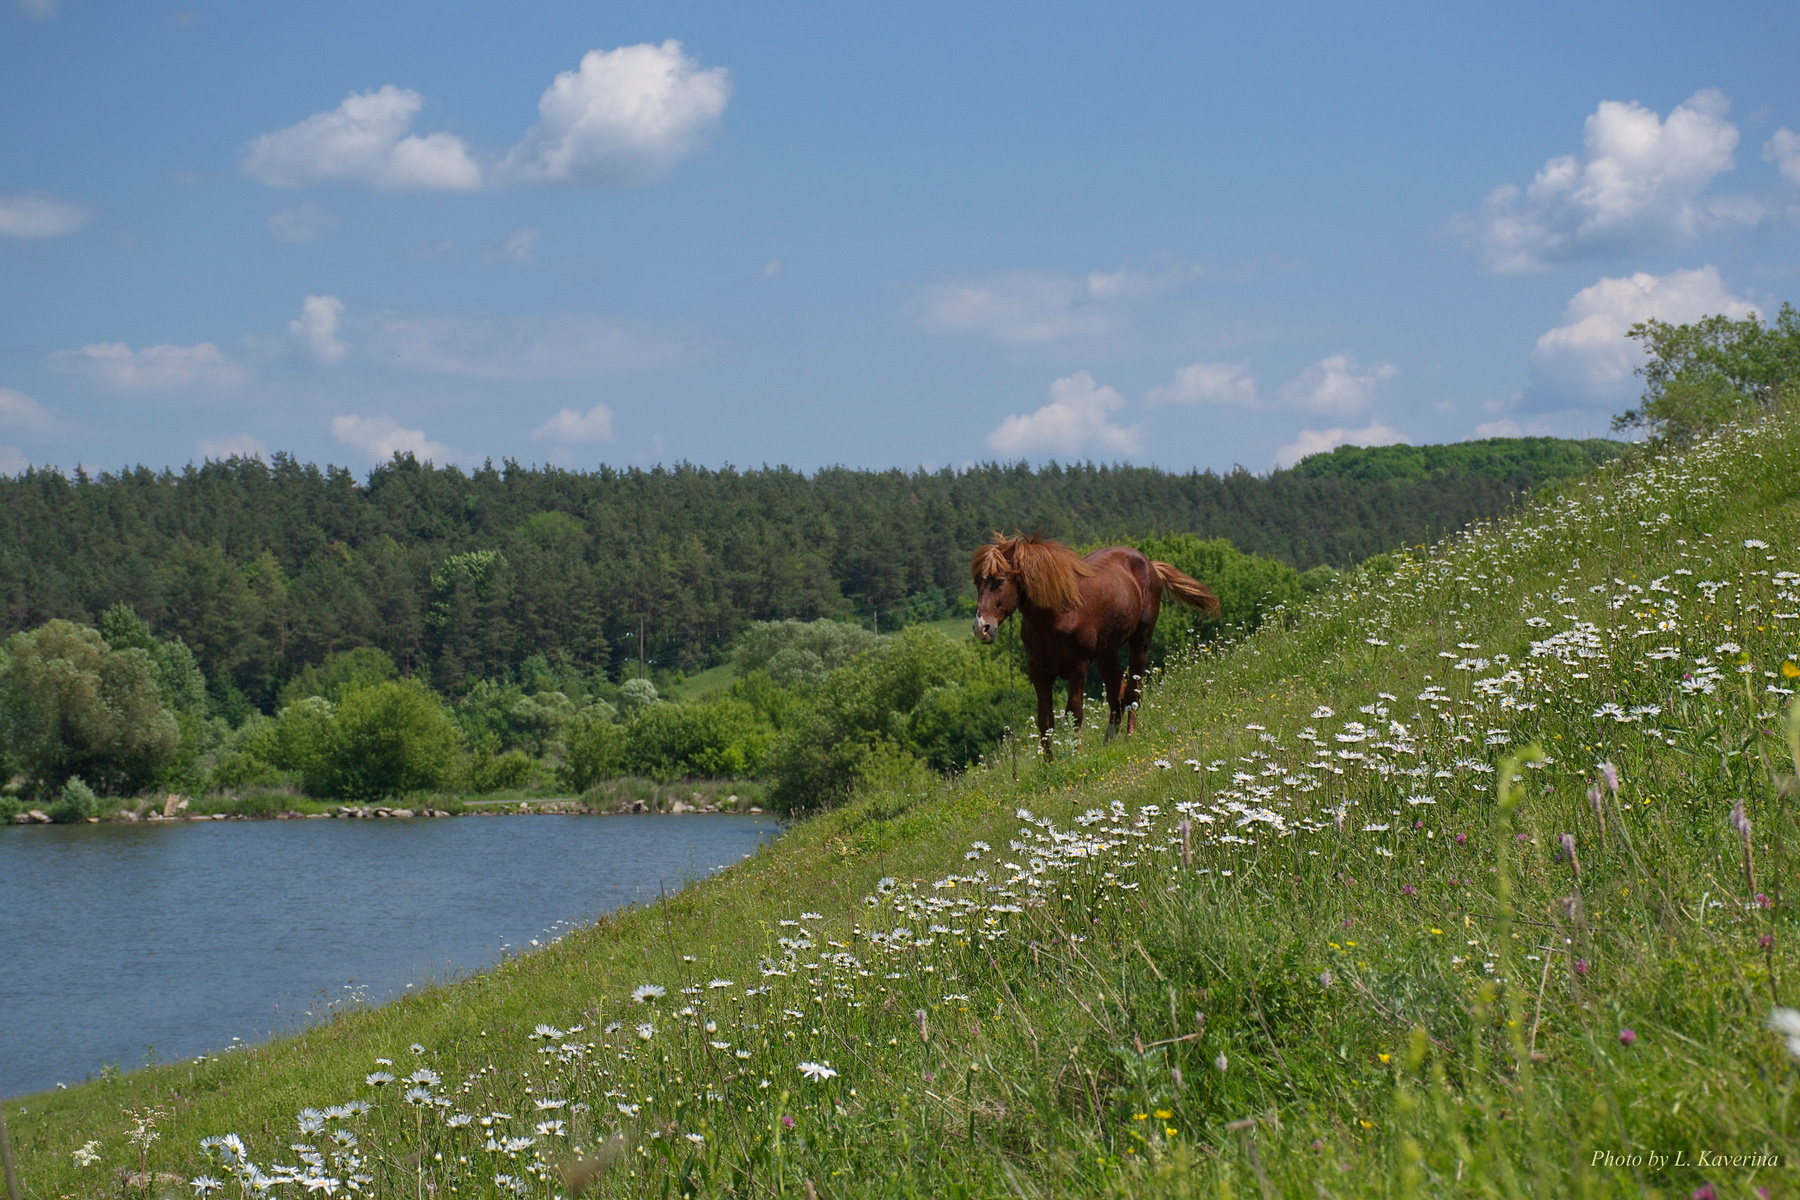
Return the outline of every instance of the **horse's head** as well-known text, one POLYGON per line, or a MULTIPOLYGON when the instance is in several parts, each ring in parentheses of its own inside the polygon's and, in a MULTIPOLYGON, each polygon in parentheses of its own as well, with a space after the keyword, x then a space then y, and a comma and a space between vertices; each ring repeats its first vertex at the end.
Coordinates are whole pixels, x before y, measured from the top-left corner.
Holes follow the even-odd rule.
POLYGON ((1016 542, 999 542, 976 549, 971 561, 971 574, 977 593, 973 632, 981 643, 992 644, 1000 626, 1019 606, 1021 595, 1020 573, 1014 561, 1017 555, 1007 553, 1016 546, 1016 542))
POLYGON ((992 542, 977 549, 971 557, 971 576, 977 588, 977 603, 973 634, 983 643, 992 643, 1002 623, 1024 604, 1060 613, 1079 604, 1079 580, 1095 572, 1067 546, 1034 535, 1011 539, 996 532, 992 542))

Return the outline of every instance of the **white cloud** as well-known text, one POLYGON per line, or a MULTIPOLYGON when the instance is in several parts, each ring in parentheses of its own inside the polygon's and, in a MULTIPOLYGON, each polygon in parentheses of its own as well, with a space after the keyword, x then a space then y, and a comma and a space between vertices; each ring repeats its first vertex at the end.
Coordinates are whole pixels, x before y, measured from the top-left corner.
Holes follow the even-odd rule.
POLYGON ((765 262, 761 274, 762 279, 766 281, 774 279, 780 274, 783 267, 781 260, 772 258, 765 262))
POLYGON ((1108 417, 1124 406, 1124 399, 1113 387, 1097 385, 1089 372, 1083 370, 1050 384, 1051 402, 1028 416, 1010 415, 986 439, 989 446, 1003 455, 1026 457, 1035 452, 1071 455, 1093 448, 1117 454, 1136 454, 1142 449, 1140 427, 1121 427, 1108 423, 1108 417))
POLYGON ((20 475, 32 465, 20 447, 11 445, 0 446, 0 475, 15 476, 20 475))
POLYGON ((955 334, 972 333, 1010 344, 1022 345, 1105 336, 1117 327, 1114 318, 1095 302, 1085 279, 1047 272, 1011 271, 934 285, 925 292, 920 322, 930 332, 955 334))
POLYGON ((606 404, 596 404, 584 414, 564 407, 531 435, 537 440, 566 444, 589 442, 612 442, 616 440, 613 428, 614 413, 606 404))
POLYGON ((1762 155, 1764 161, 1775 164, 1781 176, 1793 184, 1800 185, 1800 136, 1785 127, 1776 131, 1765 145, 1762 155))
POLYGON ((703 68, 673 39, 658 45, 643 44, 586 52, 576 70, 559 73, 539 101, 539 120, 498 166, 497 174, 506 181, 629 186, 658 181, 702 147, 726 107, 732 88, 730 73, 724 67, 703 68))
POLYGON ((676 357, 684 348, 674 337, 647 327, 623 327, 591 314, 517 318, 482 315, 388 314, 375 322, 372 345, 379 358, 403 369, 500 381, 585 378, 658 365, 676 357))
POLYGON ((334 417, 331 424, 332 436, 341 443, 363 453, 367 459, 377 462, 389 461, 396 453, 409 454, 423 461, 447 461, 456 458, 455 451, 446 445, 430 440, 422 430, 407 430, 388 417, 363 417, 359 415, 348 414, 334 417))
POLYGON ((529 265, 537 263, 533 253, 545 230, 521 226, 511 231, 501 243, 483 249, 480 256, 482 263, 489 265, 509 264, 514 265, 529 265))
POLYGON ((422 137, 408 133, 424 101, 417 92, 388 85, 372 92, 352 92, 336 109, 315 114, 290 127, 257 137, 248 146, 240 169, 248 176, 270 187, 295 188, 331 182, 360 184, 384 190, 473 190, 481 185, 481 172, 462 139, 442 132, 422 137))
POLYGON ((284 243, 301 244, 314 242, 333 230, 338 223, 337 215, 316 200, 307 199, 294 208, 272 212, 267 217, 268 228, 275 239, 284 243))
POLYGON ((224 460, 235 457, 266 459, 269 451, 261 440, 247 433, 242 433, 198 442, 197 449, 203 459, 224 460))
POLYGON ((122 343, 91 344, 75 351, 58 351, 49 356, 49 367, 56 372, 81 376, 121 392, 163 392, 187 389, 226 390, 243 382, 247 374, 223 355, 214 343, 206 342, 191 346, 160 345, 134 350, 122 343))
POLYGON ((1396 430, 1379 422, 1374 422, 1362 429, 1335 428, 1324 430, 1301 430, 1294 441, 1280 447, 1275 458, 1275 467, 1288 468, 1309 455, 1327 452, 1341 445, 1376 446, 1395 444, 1410 444, 1410 440, 1396 430))
POLYGON ((1119 331, 1127 305, 1165 292, 1200 274, 1199 267, 1173 261, 1146 269, 1124 267, 1112 272, 1093 271, 1083 275, 1037 270, 999 271, 944 281, 926 288, 915 301, 919 324, 932 333, 981 335, 1006 344, 1023 345, 1098 339, 1119 331))
POLYGON ((12 429, 24 429, 38 431, 48 429, 54 422, 48 412, 31 397, 12 389, 0 387, 0 427, 12 429))
POLYGON ((1524 430, 1518 422, 1510 419, 1501 419, 1485 423, 1476 426, 1474 432, 1475 437, 1480 439, 1495 438, 1515 438, 1523 436, 1524 430))
POLYGON ((23 239, 44 239, 60 237, 76 232, 91 220, 93 213, 87 206, 42 192, 18 195, 0 195, 0 235, 23 239))
POLYGON ((17 0, 17 7, 28 16, 40 19, 47 19, 55 14, 58 4, 58 0, 17 0))
POLYGON ((1399 370, 1391 364, 1376 364, 1364 369, 1351 354, 1335 354, 1320 360, 1288 384, 1283 390, 1286 398, 1298 407, 1319 413, 1349 415, 1360 411, 1368 406, 1379 384, 1396 376, 1399 370))
POLYGON ((1671 111, 1666 121, 1636 102, 1603 101, 1586 120, 1583 153, 1548 160, 1524 192, 1509 184, 1492 191, 1476 217, 1457 223, 1480 249, 1490 270, 1505 273, 1528 271, 1595 252, 1683 243, 1710 225, 1755 223, 1761 210, 1755 203, 1705 202, 1704 193, 1718 174, 1733 169, 1739 130, 1725 118, 1730 102, 1716 89, 1703 89, 1671 111))
POLYGON ((1712 265, 1672 273, 1660 277, 1641 272, 1625 278, 1605 278, 1575 294, 1565 309, 1564 323, 1539 337, 1532 358, 1533 382, 1555 394, 1609 403, 1629 395, 1633 370, 1644 360, 1639 345, 1624 335, 1633 324, 1653 318, 1676 324, 1690 323, 1706 315, 1723 314, 1738 320, 1757 311, 1753 303, 1731 294, 1712 265))
POLYGON ((1174 404, 1194 405, 1203 404, 1223 404, 1253 407, 1258 404, 1258 393, 1248 363, 1198 362, 1178 368, 1172 383, 1151 388, 1146 397, 1146 407, 1174 404))
POLYGON ((308 295, 304 298, 301 315, 289 324, 288 329, 290 335, 302 343, 311 359, 321 365, 332 365, 342 360, 348 348, 337 335, 345 304, 335 296, 308 295))

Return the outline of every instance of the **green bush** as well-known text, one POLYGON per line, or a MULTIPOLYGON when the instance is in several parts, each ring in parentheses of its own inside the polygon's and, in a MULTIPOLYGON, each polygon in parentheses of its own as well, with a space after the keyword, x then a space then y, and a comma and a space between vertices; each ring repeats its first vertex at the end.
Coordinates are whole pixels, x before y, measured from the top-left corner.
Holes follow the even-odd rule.
POLYGON ((296 772, 310 779, 318 776, 332 751, 338 706, 324 697, 312 696, 289 704, 270 722, 255 717, 247 721, 237 744, 242 750, 283 770, 296 772))
POLYGON ((526 788, 534 782, 539 769, 539 761, 521 750, 509 750, 498 754, 477 752, 470 761, 465 778, 468 790, 479 793, 526 788))
POLYGON ((397 669, 390 655, 375 647, 360 647, 330 654, 318 665, 307 665, 280 690, 280 703, 284 705, 315 696, 337 701, 350 690, 392 680, 397 677, 397 669))
POLYGON ((55 793, 70 776, 79 773, 109 795, 146 787, 176 752, 181 731, 158 691, 158 667, 144 648, 111 649, 96 630, 55 619, 31 631, 18 633, 8 639, 4 664, 0 666, 0 736, 8 759, 44 792, 55 793))
POLYGON ((557 770, 557 781, 560 788, 583 795, 597 784, 620 774, 624 758, 626 735, 623 726, 607 721, 595 721, 582 726, 569 738, 564 758, 557 770))
POLYGON ((647 679, 631 679, 621 685, 618 698, 618 710, 622 716, 629 717, 639 709, 661 702, 655 683, 647 679))
POLYGON ((788 671, 816 662, 827 673, 875 647, 881 639, 863 626, 827 619, 811 621, 790 620, 753 622, 739 635, 734 656, 740 673, 746 674, 759 669, 768 669, 773 677, 783 678, 774 661, 786 652, 793 651, 783 662, 790 664, 788 671))
POLYGON ((1161 663, 1178 648, 1194 640, 1211 640, 1236 632, 1254 631, 1276 605, 1296 605, 1307 593, 1301 577, 1293 568, 1276 560, 1238 551, 1226 538, 1204 539, 1185 534, 1139 541, 1136 546, 1151 559, 1165 561, 1206 584, 1219 599, 1224 613, 1221 620, 1203 619, 1198 612, 1165 596, 1158 625, 1151 642, 1151 662, 1161 663))
POLYGON ((772 746, 767 761, 770 805, 782 813, 830 807, 848 796, 872 772, 887 778, 907 774, 906 760, 923 761, 943 771, 966 765, 997 740, 1007 721, 1008 690, 1002 648, 984 649, 926 626, 913 626, 892 637, 878 649, 833 672, 819 690, 816 705, 799 716, 772 746))
POLYGON ((56 823, 78 823, 99 815, 101 810, 101 802, 92 790, 76 775, 66 781, 61 790, 59 798, 47 813, 56 823))
POLYGON ((627 770, 662 780, 690 777, 739 777, 759 774, 775 731, 749 703, 729 697, 694 703, 652 705, 638 710, 626 723, 622 760, 627 770))
POLYGON ((525 696, 514 704, 510 716, 520 747, 540 756, 563 743, 579 715, 573 702, 560 691, 547 691, 525 696))
POLYGON ((461 733, 437 696, 409 680, 357 688, 346 693, 324 726, 323 749, 313 767, 302 768, 308 793, 369 802, 415 791, 438 789, 458 775, 463 745, 461 733))
POLYGON ((232 729, 220 718, 206 716, 204 701, 198 707, 177 709, 175 714, 180 736, 175 753, 156 774, 155 783, 158 788, 189 793, 202 793, 211 787, 211 768, 222 750, 232 739, 232 729))
POLYGON ((260 788, 278 788, 295 784, 300 779, 296 772, 286 771, 250 753, 240 750, 231 750, 222 755, 216 764, 208 782, 208 790, 223 790, 239 792, 260 788))

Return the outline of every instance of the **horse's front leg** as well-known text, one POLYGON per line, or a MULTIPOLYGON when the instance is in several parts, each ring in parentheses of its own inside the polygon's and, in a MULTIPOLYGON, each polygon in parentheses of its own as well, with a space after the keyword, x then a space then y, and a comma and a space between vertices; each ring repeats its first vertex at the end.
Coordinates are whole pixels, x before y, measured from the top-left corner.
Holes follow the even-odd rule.
POLYGON ((1083 706, 1088 665, 1085 661, 1071 669, 1065 680, 1067 691, 1067 700, 1066 711, 1071 715, 1075 732, 1077 736, 1076 745, 1079 746, 1079 735, 1083 722, 1083 706))
POLYGON ((1036 722, 1040 737, 1040 748, 1046 760, 1053 760, 1052 736, 1053 720, 1053 688, 1055 680, 1054 676, 1046 675, 1041 677, 1033 675, 1031 681, 1035 689, 1037 700, 1036 722))
POLYGON ((1098 664, 1109 709, 1109 721, 1104 739, 1108 744, 1119 731, 1126 695, 1126 682, 1121 672, 1116 653, 1103 657, 1098 664))

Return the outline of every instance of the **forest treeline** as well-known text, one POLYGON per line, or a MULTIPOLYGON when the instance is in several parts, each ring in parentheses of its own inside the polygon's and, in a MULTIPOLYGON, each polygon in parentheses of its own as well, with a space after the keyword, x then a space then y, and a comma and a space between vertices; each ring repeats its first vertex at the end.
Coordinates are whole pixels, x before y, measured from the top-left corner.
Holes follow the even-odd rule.
POLYGON ((304 464, 286 455, 95 475, 34 470, 0 481, 0 594, 5 634, 60 618, 92 627, 111 606, 125 603, 160 636, 188 646, 212 693, 212 709, 238 721, 252 707, 272 712, 284 684, 333 655, 367 646, 385 652, 400 672, 457 697, 480 681, 508 677, 533 656, 618 678, 642 656, 658 674, 722 662, 738 633, 753 621, 860 618, 887 631, 957 612, 971 549, 995 529, 1037 530, 1080 545, 1188 533, 1305 569, 1346 565, 1392 547, 1423 542, 1512 506, 1520 492, 1584 472, 1620 452, 1618 443, 1541 438, 1337 451, 1267 475, 1165 472, 1128 466, 995 464, 933 472, 704 468, 574 471, 507 463, 468 472, 399 456, 359 480, 347 469, 304 464))

